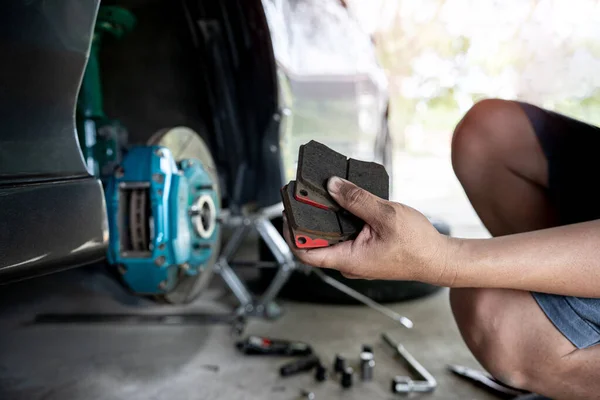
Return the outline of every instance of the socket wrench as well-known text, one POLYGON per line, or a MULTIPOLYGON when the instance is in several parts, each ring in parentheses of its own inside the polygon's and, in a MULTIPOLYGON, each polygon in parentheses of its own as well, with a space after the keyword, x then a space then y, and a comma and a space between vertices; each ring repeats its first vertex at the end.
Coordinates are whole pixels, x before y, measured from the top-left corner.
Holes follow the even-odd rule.
POLYGON ((401 344, 394 341, 385 333, 382 336, 383 341, 391 347, 395 352, 414 372, 420 376, 421 380, 414 380, 407 376, 396 376, 392 382, 392 392, 397 393, 424 392, 429 392, 434 391, 437 386, 437 381, 401 344))

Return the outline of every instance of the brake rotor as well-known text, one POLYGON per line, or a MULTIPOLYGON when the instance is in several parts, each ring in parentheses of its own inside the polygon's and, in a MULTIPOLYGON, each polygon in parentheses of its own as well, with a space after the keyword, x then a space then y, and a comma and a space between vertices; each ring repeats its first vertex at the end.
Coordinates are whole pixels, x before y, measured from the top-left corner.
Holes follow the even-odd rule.
MULTIPOLYGON (((213 189, 216 193, 216 204, 210 196, 206 196, 210 201, 202 200, 203 196, 196 200, 192 208, 193 215, 192 220, 198 235, 203 238, 210 238, 216 228, 216 214, 220 207, 221 192, 215 163, 209 148, 198 133, 188 127, 175 127, 158 131, 148 140, 148 144, 162 146, 168 148, 177 162, 187 159, 199 160, 212 179, 213 189)), ((160 296, 162 300, 175 304, 187 303, 192 301, 196 298, 209 286, 213 273, 213 267, 217 260, 219 255, 221 238, 219 234, 214 245, 211 257, 204 268, 198 270, 196 275, 187 275, 184 270, 179 270, 179 281, 175 288, 167 294, 160 296)))

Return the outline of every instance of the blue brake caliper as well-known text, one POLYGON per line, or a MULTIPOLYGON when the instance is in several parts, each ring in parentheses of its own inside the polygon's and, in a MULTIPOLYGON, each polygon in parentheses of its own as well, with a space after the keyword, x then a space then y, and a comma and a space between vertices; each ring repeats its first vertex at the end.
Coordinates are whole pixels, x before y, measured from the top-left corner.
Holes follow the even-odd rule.
POLYGON ((207 263, 212 257, 219 234, 217 216, 219 212, 217 194, 213 188, 214 182, 199 160, 191 159, 183 160, 178 167, 169 149, 159 146, 139 146, 129 150, 107 185, 106 194, 110 233, 108 259, 111 264, 117 265, 125 282, 134 293, 158 295, 170 292, 183 276, 197 275, 202 269, 210 267, 207 263))

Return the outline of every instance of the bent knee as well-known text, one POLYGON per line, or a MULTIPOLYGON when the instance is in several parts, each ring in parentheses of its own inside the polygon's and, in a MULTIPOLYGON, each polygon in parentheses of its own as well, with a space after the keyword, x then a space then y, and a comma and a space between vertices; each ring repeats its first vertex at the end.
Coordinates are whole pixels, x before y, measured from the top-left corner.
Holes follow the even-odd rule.
POLYGON ((511 129, 511 125, 520 119, 527 124, 527 119, 523 120, 524 115, 517 104, 511 101, 494 99, 486 99, 475 104, 465 115, 456 127, 453 135, 451 148, 453 168, 459 179, 476 164, 492 161, 492 155, 499 155, 502 149, 510 149, 517 137, 518 130, 511 129))
POLYGON ((452 289, 451 294, 451 304, 454 315, 463 339, 475 357, 485 369, 497 379, 512 387, 527 389, 531 381, 539 378, 532 376, 539 371, 531 368, 531 362, 534 355, 524 356, 529 349, 525 348, 527 341, 522 340, 520 327, 515 326, 515 318, 507 314, 506 299, 506 291, 491 289, 452 289))

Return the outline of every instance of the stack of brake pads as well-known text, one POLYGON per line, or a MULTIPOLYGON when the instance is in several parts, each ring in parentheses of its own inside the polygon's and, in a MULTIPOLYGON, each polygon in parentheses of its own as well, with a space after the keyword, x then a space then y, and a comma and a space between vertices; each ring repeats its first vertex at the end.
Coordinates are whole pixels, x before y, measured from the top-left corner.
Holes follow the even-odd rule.
POLYGON ((380 164, 349 159, 324 145, 315 141, 311 141, 304 145, 300 146, 296 181, 291 181, 281 189, 284 208, 293 241, 298 248, 313 248, 324 247, 355 238, 362 229, 364 222, 355 216, 340 208, 338 204, 332 199, 327 190, 327 181, 334 176, 344 178, 379 197, 387 200, 389 196, 389 177, 384 167, 380 164))

